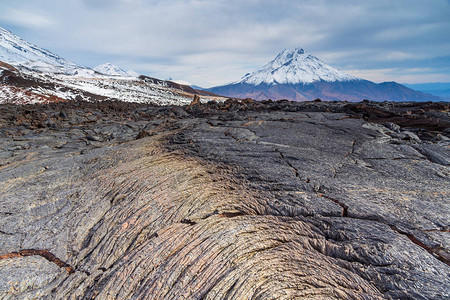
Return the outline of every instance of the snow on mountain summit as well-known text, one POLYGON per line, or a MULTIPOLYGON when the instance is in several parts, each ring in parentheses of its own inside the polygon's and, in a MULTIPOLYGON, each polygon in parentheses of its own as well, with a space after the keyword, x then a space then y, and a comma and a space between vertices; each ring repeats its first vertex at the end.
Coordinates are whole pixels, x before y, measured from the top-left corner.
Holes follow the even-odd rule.
POLYGON ((53 73, 76 74, 81 70, 87 69, 74 63, 64 59, 57 55, 52 53, 49 51, 32 44, 20 38, 9 31, 0 27, 0 60, 15 66, 22 67, 34 71, 53 73))
POLYGON ((105 75, 120 76, 130 76, 130 74, 126 71, 110 63, 107 63, 96 66, 93 70, 105 75))
POLYGON ((320 81, 325 81, 329 82, 358 80, 358 78, 348 74, 341 72, 325 63, 316 57, 307 53, 301 48, 286 49, 276 56, 276 58, 258 70, 250 74, 245 75, 238 83, 245 83, 254 85, 265 84, 271 85, 276 84, 297 84, 301 83, 305 84, 320 81))

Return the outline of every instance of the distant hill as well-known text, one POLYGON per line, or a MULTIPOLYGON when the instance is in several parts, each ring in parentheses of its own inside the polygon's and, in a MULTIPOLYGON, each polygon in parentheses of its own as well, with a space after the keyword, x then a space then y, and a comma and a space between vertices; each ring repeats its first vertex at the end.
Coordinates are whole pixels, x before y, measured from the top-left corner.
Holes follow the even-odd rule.
POLYGON ((450 100, 450 82, 438 82, 434 83, 430 83, 408 84, 403 84, 406 86, 412 89, 426 93, 428 93, 445 98, 446 100, 450 100))
POLYGON ((193 89, 200 90, 205 90, 205 88, 195 85, 190 85, 193 89))

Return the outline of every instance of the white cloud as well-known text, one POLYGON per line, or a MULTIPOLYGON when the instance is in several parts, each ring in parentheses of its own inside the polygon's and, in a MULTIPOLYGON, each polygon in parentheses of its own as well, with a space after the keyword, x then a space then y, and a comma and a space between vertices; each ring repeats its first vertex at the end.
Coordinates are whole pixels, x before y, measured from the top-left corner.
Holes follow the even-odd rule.
POLYGON ((227 0, 157 0, 153 1, 133 0, 69 0, 63 1, 39 0, 22 0, 0 4, 0 11, 16 10, 11 17, 0 16, 0 20, 14 24, 27 26, 34 43, 84 65, 97 65, 109 60, 125 69, 131 68, 154 77, 166 78, 170 76, 204 86, 209 86, 237 80, 245 74, 265 64, 285 48, 302 47, 326 62, 340 69, 358 70, 361 76, 369 79, 373 76, 392 75, 375 70, 394 68, 398 69, 432 67, 436 70, 421 75, 426 81, 428 74, 450 74, 450 69, 442 70, 442 66, 447 65, 450 58, 450 41, 447 36, 450 31, 450 4, 444 0, 423 1, 419 0, 367 0, 320 1, 270 0, 249 1, 227 0))
POLYGON ((32 28, 37 27, 42 28, 49 27, 54 24, 51 19, 45 16, 34 13, 28 11, 24 11, 16 9, 10 9, 5 11, 0 14, 0 19, 1 21, 32 28))

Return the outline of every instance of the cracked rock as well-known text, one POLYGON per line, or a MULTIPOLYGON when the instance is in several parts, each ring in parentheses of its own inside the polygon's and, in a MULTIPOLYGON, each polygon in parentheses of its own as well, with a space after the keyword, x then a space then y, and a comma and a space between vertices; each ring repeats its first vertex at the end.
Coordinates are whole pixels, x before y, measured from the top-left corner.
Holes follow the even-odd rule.
POLYGON ((155 107, 143 104, 112 102, 78 102, 23 106, 0 105, 0 299, 286 299, 301 298, 336 299, 450 299, 448 280, 450 276, 449 199, 449 149, 438 136, 447 135, 449 105, 439 103, 359 103, 240 101, 230 99, 223 103, 196 104, 192 107, 155 107), (58 126, 43 126, 48 119, 58 122, 58 126))

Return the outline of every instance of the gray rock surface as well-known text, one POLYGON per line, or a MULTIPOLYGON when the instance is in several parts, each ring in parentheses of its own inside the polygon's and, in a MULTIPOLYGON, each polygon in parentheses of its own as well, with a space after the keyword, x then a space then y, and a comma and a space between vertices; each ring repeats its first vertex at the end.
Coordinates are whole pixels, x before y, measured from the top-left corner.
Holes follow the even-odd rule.
POLYGON ((349 106, 344 103, 326 103, 254 102, 247 100, 193 105, 186 107, 157 107, 109 102, 0 107, 0 299, 50 299, 280 299, 305 298, 376 299, 444 299, 450 297, 449 180, 449 148, 442 137, 448 137, 449 105, 420 104, 420 110, 411 104, 365 103, 349 106))

